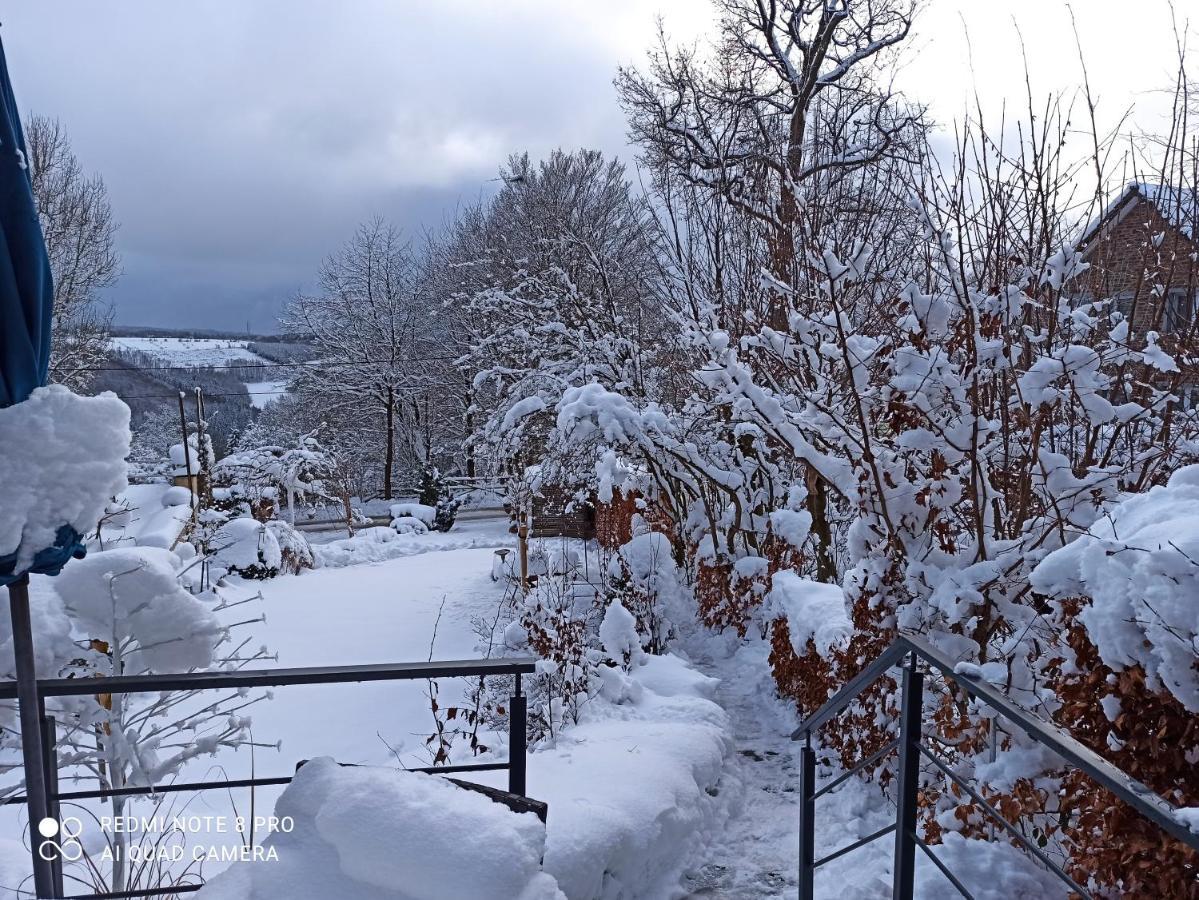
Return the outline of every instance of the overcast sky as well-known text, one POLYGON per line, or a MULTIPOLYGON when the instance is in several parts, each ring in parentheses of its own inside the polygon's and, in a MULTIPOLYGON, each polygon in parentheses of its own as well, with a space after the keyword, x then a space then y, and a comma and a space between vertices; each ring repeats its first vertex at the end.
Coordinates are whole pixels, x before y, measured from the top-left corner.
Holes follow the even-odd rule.
MULTIPOLYGON (((118 222, 123 275, 108 297, 123 324, 272 330, 281 300, 311 281, 320 259, 346 239, 356 223, 375 214, 387 215, 413 233, 440 225, 457 207, 495 188, 488 183, 510 152, 589 146, 632 159, 611 82, 618 64, 638 62, 653 39, 656 14, 680 40, 701 39, 711 20, 707 0, 176 0, 40 0, 3 5, 2 31, 18 101, 22 108, 62 119, 85 168, 104 175, 118 222)), ((991 110, 1005 99, 1022 101, 1023 73, 1015 21, 1023 35, 1038 91, 1076 85, 1079 71, 1065 3, 1058 0, 930 0, 917 25, 898 84, 946 123, 958 115, 975 87, 991 110)), ((1173 44, 1166 0, 1141 0, 1133 17, 1125 0, 1081 0, 1075 8, 1094 83, 1109 117, 1135 104, 1137 118, 1150 127, 1163 113, 1161 89, 1171 83, 1173 44)))

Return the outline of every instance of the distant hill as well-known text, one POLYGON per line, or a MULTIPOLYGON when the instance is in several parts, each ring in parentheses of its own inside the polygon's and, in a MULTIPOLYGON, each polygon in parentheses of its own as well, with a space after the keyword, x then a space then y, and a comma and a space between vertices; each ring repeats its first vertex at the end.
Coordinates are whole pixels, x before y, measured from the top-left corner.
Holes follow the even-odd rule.
POLYGON ((181 329, 128 325, 112 325, 109 331, 113 337, 150 337, 222 339, 246 341, 261 343, 302 343, 294 335, 278 334, 258 334, 212 329, 181 329))

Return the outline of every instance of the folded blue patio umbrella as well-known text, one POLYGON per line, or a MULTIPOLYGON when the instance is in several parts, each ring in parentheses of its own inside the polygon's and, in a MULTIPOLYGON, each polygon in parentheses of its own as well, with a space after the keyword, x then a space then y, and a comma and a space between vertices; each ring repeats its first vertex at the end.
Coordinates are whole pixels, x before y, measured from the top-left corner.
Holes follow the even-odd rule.
POLYGON ((23 132, 7 69, 3 48, 0 41, 0 215, 0 408, 25 400, 35 387, 45 384, 49 365, 53 291, 50 265, 36 209, 23 132))
MULTIPOLYGON (((45 384, 48 375, 53 294, 51 270, 36 207, 23 132, 3 50, 0 41, 0 408, 23 402, 36 387, 45 384)), ((37 827, 52 807, 47 793, 28 597, 28 572, 14 574, 15 556, 0 558, 0 585, 8 584, 18 696, 35 891, 38 897, 57 896, 58 870, 38 855, 37 827)), ((55 574, 69 558, 82 552, 78 534, 68 527, 59 530, 55 546, 38 552, 33 570, 55 574)))

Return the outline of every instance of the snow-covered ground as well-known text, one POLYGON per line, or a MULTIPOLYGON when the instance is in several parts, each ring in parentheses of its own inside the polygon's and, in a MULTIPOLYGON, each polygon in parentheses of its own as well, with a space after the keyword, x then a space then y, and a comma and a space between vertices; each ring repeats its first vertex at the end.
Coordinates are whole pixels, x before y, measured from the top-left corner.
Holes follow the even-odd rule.
POLYGON ((203 367, 243 363, 265 363, 269 361, 250 351, 247 340, 162 337, 114 337, 111 342, 116 349, 134 351, 146 354, 163 366, 203 367))
POLYGON ((166 367, 201 368, 208 366, 226 366, 242 364, 261 366, 262 379, 244 382, 251 404, 257 408, 262 408, 286 393, 289 381, 265 377, 281 372, 285 374, 290 370, 278 367, 271 361, 251 351, 248 340, 163 337, 114 337, 111 341, 115 349, 138 352, 150 357, 154 364, 166 367))
POLYGON ((288 383, 286 380, 280 381, 268 381, 244 382, 253 407, 263 408, 287 392, 288 383))
MULTIPOLYGON (((687 900, 705 898, 736 900, 795 897, 797 889, 798 851, 798 746, 789 738, 798 721, 794 711, 777 699, 767 663, 768 645, 762 640, 733 641, 726 637, 700 633, 687 644, 697 668, 719 679, 716 697, 732 720, 735 748, 726 782, 737 787, 739 807, 720 837, 694 859, 684 879, 687 900)), ((932 849, 978 900, 1046 900, 1068 896, 1060 882, 1006 842, 968 841, 949 831, 943 844, 932 849)), ((896 809, 876 785, 849 778, 840 788, 816 800, 816 859, 822 858, 893 823, 896 809)), ((816 869, 815 896, 851 900, 879 900, 890 897, 894 839, 890 834, 816 869)), ((924 900, 952 900, 961 896, 927 858, 917 853, 916 896, 924 900)), ((818 771, 819 780, 832 780, 839 772, 818 771)))
MULTIPOLYGON (((528 794, 548 802, 551 811, 543 864, 569 898, 605 897, 620 900, 677 896, 682 870, 696 849, 715 842, 737 794, 724 784, 731 745, 727 717, 712 699, 717 684, 674 656, 651 658, 621 683, 589 701, 584 721, 529 757, 528 794)), ((278 666, 314 666, 478 657, 480 653, 475 619, 494 620, 505 595, 504 585, 491 581, 494 548, 513 545, 505 517, 463 520, 450 534, 406 535, 386 544, 403 549, 399 555, 370 563, 357 560, 260 582, 240 582, 234 590, 248 596, 260 590, 266 621, 238 629, 279 654, 278 666)), ((281 687, 269 699, 251 707, 254 740, 280 747, 222 750, 217 757, 193 760, 178 774, 178 781, 290 775, 298 761, 322 757, 369 766, 430 765, 425 739, 434 727, 424 681, 281 687)), ((143 800, 129 812, 224 816, 270 813, 283 791, 281 787, 179 795, 162 811, 143 800)), ((192 840, 215 846, 235 846, 238 835, 192 834, 192 840)), ((442 681, 439 698, 443 706, 455 702, 466 685, 442 681)), ((506 758, 506 734, 487 736, 497 759, 506 758)), ((50 580, 34 576, 34 600, 53 588, 50 580)), ((503 788, 505 773, 484 773, 478 780, 503 788)), ((210 879, 228 864, 209 862, 202 875, 210 879)), ((162 497, 146 495, 143 505, 163 509, 162 497)), ((255 616, 258 602, 247 604, 244 619, 255 616)), ((93 814, 103 815, 105 807, 86 801, 93 814)), ((339 548, 324 543, 317 553, 339 548)))

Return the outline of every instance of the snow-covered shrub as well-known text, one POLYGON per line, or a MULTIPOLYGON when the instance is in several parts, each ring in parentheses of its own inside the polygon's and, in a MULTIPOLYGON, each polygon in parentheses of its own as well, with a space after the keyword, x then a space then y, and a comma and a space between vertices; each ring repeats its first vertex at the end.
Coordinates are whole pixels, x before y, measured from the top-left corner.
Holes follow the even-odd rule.
POLYGON ((538 578, 544 576, 564 577, 574 575, 580 567, 580 558, 577 552, 563 541, 539 540, 531 542, 528 553, 528 572, 531 577, 538 578))
POLYGON ((676 626, 693 618, 673 555, 669 538, 663 533, 646 531, 635 536, 618 548, 608 564, 609 603, 623 605, 635 618, 637 629, 641 634, 644 649, 651 653, 664 652, 676 626))
POLYGON ((392 519, 411 518, 419 521, 429 529, 433 527, 437 512, 435 506, 418 503, 398 503, 390 505, 389 510, 392 519))
POLYGON ((305 569, 315 568, 315 559, 311 545, 301 532, 288 522, 278 519, 271 519, 264 524, 274 537, 280 548, 279 572, 286 574, 298 574, 305 569))
POLYGON ((457 498, 449 497, 444 497, 437 502, 433 529, 442 532, 449 532, 453 527, 461 503, 457 498))
POLYGON ((336 500, 339 466, 337 458, 321 444, 318 436, 320 428, 297 437, 294 445, 266 445, 237 450, 217 462, 213 468, 214 485, 230 489, 230 500, 249 503, 249 512, 263 519, 269 518, 285 500, 290 521, 294 526, 297 508, 302 505, 336 500))
MULTIPOLYGON (((1174 471, 1166 484, 1119 501, 1080 538, 1047 556, 1031 574, 1032 587, 1054 600, 1054 620, 1062 636, 1051 649, 1045 671, 1056 701, 1053 718, 1074 736, 1176 806, 1199 807, 1199 784, 1190 776, 1199 754, 1199 605, 1199 464, 1174 471)), ((1068 844, 1074 877, 1112 884, 1145 896, 1169 896, 1177 887, 1178 873, 1195 870, 1199 855, 1177 843, 1163 839, 1159 829, 1074 772, 1060 771, 1062 837, 1068 844)))
POLYGON ((642 639, 637 627, 637 619, 624 606, 619 599, 613 599, 608 605, 599 627, 599 638, 604 649, 610 660, 626 671, 640 660, 643 654, 642 639))
POLYGON ((212 565, 228 573, 252 579, 268 579, 278 575, 283 561, 281 548, 275 532, 265 524, 249 517, 233 518, 217 528, 211 540, 212 565))
POLYGON ((419 535, 428 534, 429 528, 424 521, 413 516, 401 515, 392 519, 390 527, 396 534, 409 535, 414 534, 419 535))
POLYGON ((553 739, 566 724, 577 723, 583 706, 598 686, 593 679, 603 656, 598 636, 598 615, 590 598, 576 599, 571 579, 560 576, 539 578, 534 588, 519 602, 518 617, 527 645, 538 657, 537 670, 527 681, 530 695, 529 718, 530 735, 534 740, 553 739))
MULTIPOLYGON (((266 658, 266 649, 249 650, 244 641, 226 651, 231 629, 219 617, 226 598, 210 590, 194 595, 182 587, 187 555, 151 547, 131 547, 93 553, 67 567, 51 584, 77 645, 60 674, 81 678, 179 672, 218 668, 233 670, 266 658)), ((91 695, 47 701, 59 724, 61 777, 95 782, 110 789, 161 784, 175 776, 189 760, 249 744, 249 720, 243 711, 262 698, 235 691, 195 694, 170 692, 91 695)), ((138 883, 138 867, 127 865, 127 833, 109 832, 105 836, 114 859, 110 873, 80 869, 74 874, 102 889, 119 891, 138 883)), ((113 796, 113 813, 119 816, 142 800, 136 797, 113 796)))
POLYGON ((1104 665, 1115 672, 1138 666, 1144 674, 1146 689, 1167 691, 1192 714, 1199 715, 1199 563, 1199 464, 1175 470, 1166 484, 1118 502, 1081 537, 1046 557, 1031 574, 1030 584, 1041 593, 1057 598, 1088 597, 1075 617, 1093 643, 1104 665))

